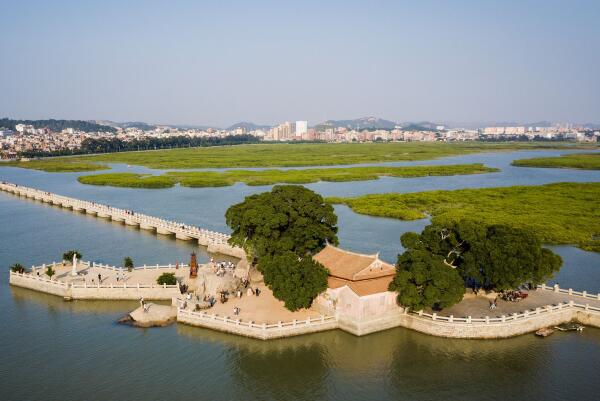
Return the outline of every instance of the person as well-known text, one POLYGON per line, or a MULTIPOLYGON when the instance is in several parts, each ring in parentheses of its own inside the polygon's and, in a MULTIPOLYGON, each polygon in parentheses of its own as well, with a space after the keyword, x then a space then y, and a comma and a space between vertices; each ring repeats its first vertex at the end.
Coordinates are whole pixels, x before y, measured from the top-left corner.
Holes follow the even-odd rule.
POLYGON ((102 280, 101 279, 101 275, 102 274, 98 273, 98 281, 100 284, 102 280))
POLYGON ((140 299, 140 306, 143 307, 144 307, 145 303, 145 301, 143 297, 140 299))
POLYGON ((235 316, 239 315, 240 311, 240 308, 236 306, 235 308, 234 306, 234 315, 237 315, 235 316))
POLYGON ((255 295, 258 297, 259 296, 261 291, 260 290, 257 286, 255 293, 255 295))

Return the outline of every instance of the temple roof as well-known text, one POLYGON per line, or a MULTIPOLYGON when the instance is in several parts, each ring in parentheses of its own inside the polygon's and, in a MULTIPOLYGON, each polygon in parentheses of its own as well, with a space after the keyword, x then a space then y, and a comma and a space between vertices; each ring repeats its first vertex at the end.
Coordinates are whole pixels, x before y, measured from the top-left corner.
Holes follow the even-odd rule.
POLYGON ((395 269, 393 265, 380 260, 377 254, 371 255, 361 254, 344 250, 328 244, 323 250, 313 256, 314 260, 324 265, 329 271, 331 277, 353 282, 363 280, 367 280, 380 277, 391 276, 395 274, 395 269))
POLYGON ((393 280, 393 276, 385 276, 376 278, 357 281, 349 281, 330 276, 328 279, 328 288, 334 289, 347 286, 360 297, 364 296, 388 291, 389 284, 393 280))

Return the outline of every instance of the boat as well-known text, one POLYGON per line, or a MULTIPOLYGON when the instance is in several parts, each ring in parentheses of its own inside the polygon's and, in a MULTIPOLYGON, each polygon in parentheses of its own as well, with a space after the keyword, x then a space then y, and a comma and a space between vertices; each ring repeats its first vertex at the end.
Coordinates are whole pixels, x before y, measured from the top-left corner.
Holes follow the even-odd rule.
POLYGON ((546 337, 554 333, 554 329, 553 329, 549 327, 545 327, 540 329, 535 332, 535 335, 542 337, 546 337))

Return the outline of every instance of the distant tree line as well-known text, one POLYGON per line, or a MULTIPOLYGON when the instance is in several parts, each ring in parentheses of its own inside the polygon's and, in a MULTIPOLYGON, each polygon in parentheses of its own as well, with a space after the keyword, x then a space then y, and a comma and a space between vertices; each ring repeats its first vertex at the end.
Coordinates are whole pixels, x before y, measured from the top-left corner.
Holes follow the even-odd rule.
POLYGON ((116 129, 112 127, 81 120, 57 120, 53 119, 41 120, 15 120, 6 118, 2 118, 0 121, 0 127, 5 127, 14 131, 17 124, 31 125, 36 128, 47 128, 55 132, 59 132, 67 128, 72 128, 79 131, 90 132, 116 132, 116 129))
POLYGON ((33 151, 21 152, 20 156, 29 158, 38 157, 58 156, 88 154, 101 153, 109 153, 129 151, 136 151, 166 149, 193 147, 203 147, 233 145, 243 144, 258 143, 259 139, 251 135, 240 135, 236 136, 216 137, 200 137, 176 136, 165 138, 153 138, 151 137, 126 141, 116 138, 88 138, 83 141, 81 148, 72 150, 68 149, 64 149, 52 152, 38 151, 33 151))

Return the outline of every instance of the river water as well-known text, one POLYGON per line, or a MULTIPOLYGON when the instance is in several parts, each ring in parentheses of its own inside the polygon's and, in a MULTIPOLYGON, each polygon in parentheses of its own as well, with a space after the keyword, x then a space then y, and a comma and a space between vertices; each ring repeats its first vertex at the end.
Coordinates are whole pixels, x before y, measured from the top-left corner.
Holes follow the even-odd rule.
MULTIPOLYGON (((115 320, 135 307, 136 303, 71 302, 7 285, 8 272, 0 275, 0 400, 218 400, 222 399, 379 400, 502 400, 520 398, 539 400, 596 399, 600 389, 597 374, 600 368, 600 330, 588 328, 581 334, 556 334, 543 340, 530 335, 505 340, 479 341, 441 339, 398 328, 360 338, 338 331, 264 342, 177 324, 168 328, 140 329, 116 325, 115 320)), ((0 266, 7 266, 17 261, 29 265, 58 260, 66 249, 80 249, 85 259, 119 265, 124 256, 131 256, 138 265, 187 261, 192 250, 199 250, 193 243, 162 238, 140 230, 6 194, 0 192, 0 266)), ((226 232, 223 214, 228 206, 253 193, 265 191, 270 187, 249 187, 241 184, 222 188, 175 188, 160 190, 128 189, 80 185, 75 179, 78 174, 56 174, 4 167, 0 169, 0 179, 83 199, 92 200, 226 232)), ((404 179, 390 178, 358 183, 317 183, 306 186, 326 196, 516 185, 529 185, 568 181, 600 181, 600 172, 509 167, 511 159, 565 153, 547 151, 479 154, 397 165, 465 163, 478 162, 501 168, 503 172, 484 175, 404 179)), ((427 219, 408 222, 357 215, 344 206, 337 206, 342 247, 363 252, 380 252, 383 258, 393 263, 400 249, 399 236, 405 231, 420 231, 427 223, 427 219)), ((600 292, 600 255, 568 246, 551 247, 566 261, 556 280, 563 286, 600 292)), ((138 167, 115 166, 120 171, 148 171, 138 167)), ((206 261, 207 255, 200 249, 199 258, 206 261)))

